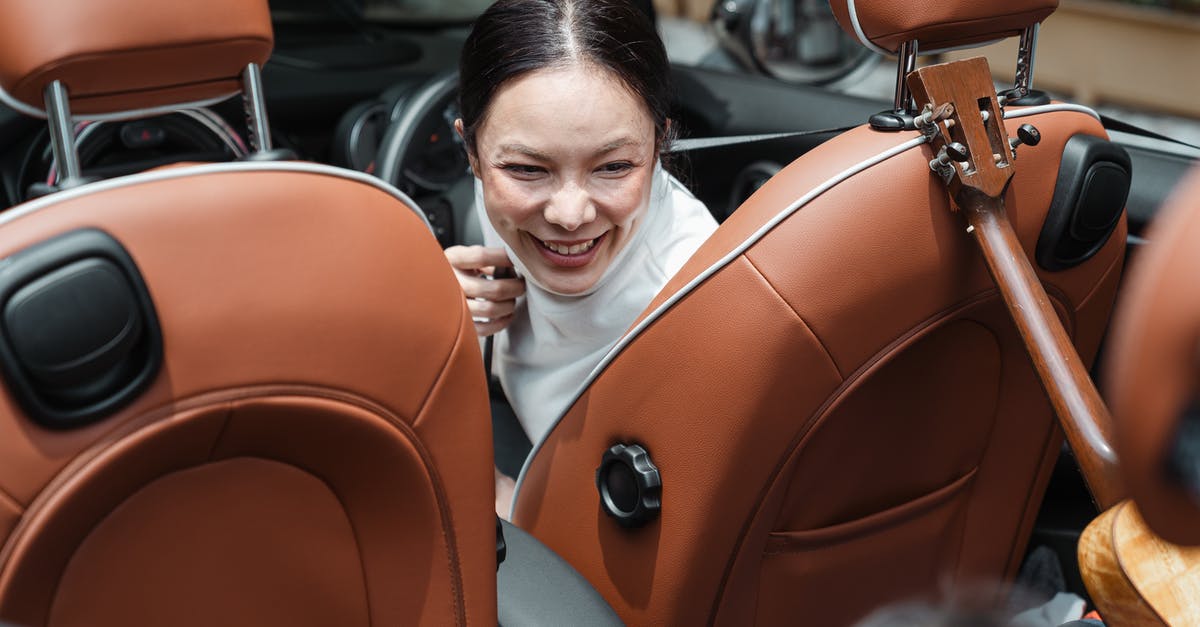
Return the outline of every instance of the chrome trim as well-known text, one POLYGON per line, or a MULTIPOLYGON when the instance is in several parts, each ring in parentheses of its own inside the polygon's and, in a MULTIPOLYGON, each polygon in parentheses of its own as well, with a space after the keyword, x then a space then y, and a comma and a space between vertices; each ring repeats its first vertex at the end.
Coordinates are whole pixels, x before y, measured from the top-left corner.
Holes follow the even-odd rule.
POLYGON ((266 152, 272 150, 272 141, 262 83, 261 70, 256 63, 250 63, 245 67, 242 75, 243 85, 243 101, 247 119, 247 126, 250 132, 249 139, 251 152, 266 152))
POLYGON ((55 80, 46 87, 44 92, 51 145, 55 160, 62 174, 59 178, 66 185, 73 184, 81 178, 81 168, 75 140, 75 130, 70 110, 67 88, 59 81, 55 80))
POLYGON ((911 40, 903 43, 898 53, 897 78, 894 99, 893 111, 898 113, 903 112, 915 113, 915 103, 906 80, 908 74, 915 70, 919 46, 917 40, 911 40))
POLYGON ((1038 34, 1040 29, 1040 24, 1033 24, 1023 30, 1020 38, 1014 85, 1021 96, 1026 96, 1031 92, 1033 84, 1033 74, 1038 34))

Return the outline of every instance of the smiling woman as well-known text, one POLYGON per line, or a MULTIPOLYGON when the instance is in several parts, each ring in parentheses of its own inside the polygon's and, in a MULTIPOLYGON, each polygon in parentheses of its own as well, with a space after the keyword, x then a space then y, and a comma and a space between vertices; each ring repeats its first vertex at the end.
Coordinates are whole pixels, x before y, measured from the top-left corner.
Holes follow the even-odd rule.
MULTIPOLYGON (((706 208, 660 166, 659 154, 669 137, 669 69, 665 51, 648 16, 631 0, 500 0, 480 16, 465 44, 460 71, 460 117, 455 126, 464 139, 476 181, 476 203, 484 227, 485 247, 451 247, 445 251, 459 278, 481 336, 496 334, 494 369, 527 435, 536 444, 563 410, 583 380, 662 287, 717 226, 706 208), (518 276, 504 277, 509 266, 518 276)), ((511 481, 497 473, 497 510, 506 514, 511 481)))
POLYGON ((484 206, 498 234, 524 265, 524 274, 552 293, 575 296, 590 291, 632 237, 647 210, 656 155, 654 124, 639 101, 618 79, 589 64, 578 64, 559 69, 545 69, 503 86, 494 97, 484 135, 477 139, 471 166, 482 183, 484 206))

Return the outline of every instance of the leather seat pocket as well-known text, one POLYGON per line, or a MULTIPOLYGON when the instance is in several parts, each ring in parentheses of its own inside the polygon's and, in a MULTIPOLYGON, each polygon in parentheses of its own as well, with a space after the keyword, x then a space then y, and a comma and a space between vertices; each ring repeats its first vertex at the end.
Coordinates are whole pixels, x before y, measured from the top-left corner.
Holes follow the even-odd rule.
POLYGON ((808 624, 847 624, 890 600, 929 596, 937 591, 939 577, 955 567, 960 548, 970 484, 976 474, 974 469, 948 485, 903 504, 852 521, 812 530, 770 533, 763 555, 757 612, 759 625, 799 620, 808 624))

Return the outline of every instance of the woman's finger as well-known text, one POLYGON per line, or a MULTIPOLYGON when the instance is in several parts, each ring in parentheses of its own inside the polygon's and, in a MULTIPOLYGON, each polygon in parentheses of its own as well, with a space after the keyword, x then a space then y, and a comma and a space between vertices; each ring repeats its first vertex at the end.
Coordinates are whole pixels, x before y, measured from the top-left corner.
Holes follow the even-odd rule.
POLYGON ((490 279, 474 276, 459 272, 458 279, 465 295, 469 298, 478 298, 495 301, 512 300, 525 293, 525 284, 523 279, 490 279))
POLYGON ((514 313, 516 305, 515 299, 510 300, 496 301, 472 299, 468 299, 468 308, 473 318, 493 319, 498 319, 510 316, 514 313))
POLYGON ((495 490, 496 496, 495 507, 497 515, 508 521, 515 489, 515 481, 511 478, 507 477, 496 471, 495 476, 495 490))
POLYGON ((481 319, 475 319, 474 324, 478 337, 485 337, 490 336, 506 328, 512 320, 512 316, 508 316, 500 319, 492 319, 484 321, 481 319))
POLYGON ((464 270, 477 271, 490 266, 511 267, 512 263, 503 248, 478 246, 453 246, 445 249, 444 253, 451 266, 457 269, 464 270))

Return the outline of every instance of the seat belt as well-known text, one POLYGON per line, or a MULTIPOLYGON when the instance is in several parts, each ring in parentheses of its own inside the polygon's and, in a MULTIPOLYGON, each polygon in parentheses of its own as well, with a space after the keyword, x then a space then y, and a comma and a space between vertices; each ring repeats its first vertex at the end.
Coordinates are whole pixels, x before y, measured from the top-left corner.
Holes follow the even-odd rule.
MULTIPOLYGON (((859 125, 840 127, 816 130, 702 138, 691 138, 676 140, 663 152, 670 153, 688 152, 717 147, 795 137, 842 133, 851 130, 859 125)), ((1172 143, 1200 151, 1200 146, 1161 134, 1107 115, 1100 114, 1099 118, 1105 130, 1116 131, 1172 143)))
POLYGON ((853 125, 824 129, 788 132, 700 138, 679 139, 672 142, 663 152, 671 154, 696 151, 717 147, 766 141, 778 139, 829 134, 834 135, 853 129, 861 125, 853 125))
POLYGON ((1100 120, 1103 126, 1106 130, 1122 132, 1126 133, 1173 143, 1197 150, 1200 150, 1199 146, 1160 134, 1138 126, 1111 117, 1106 115, 1100 115, 1100 120))

